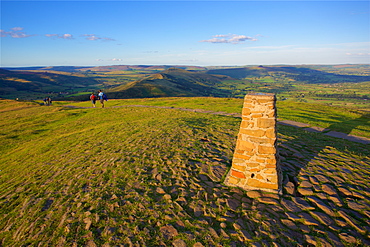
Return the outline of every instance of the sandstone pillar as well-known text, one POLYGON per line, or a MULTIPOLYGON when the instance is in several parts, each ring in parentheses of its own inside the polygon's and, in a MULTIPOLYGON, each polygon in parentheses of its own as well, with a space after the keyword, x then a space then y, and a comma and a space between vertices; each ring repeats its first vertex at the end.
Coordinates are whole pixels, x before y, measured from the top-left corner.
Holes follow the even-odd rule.
POLYGON ((242 120, 238 136, 231 169, 227 175, 225 182, 227 186, 235 186, 240 187, 246 190, 260 190, 281 193, 282 177, 277 148, 276 117, 276 98, 274 94, 264 93, 250 93, 245 96, 242 113, 242 120))

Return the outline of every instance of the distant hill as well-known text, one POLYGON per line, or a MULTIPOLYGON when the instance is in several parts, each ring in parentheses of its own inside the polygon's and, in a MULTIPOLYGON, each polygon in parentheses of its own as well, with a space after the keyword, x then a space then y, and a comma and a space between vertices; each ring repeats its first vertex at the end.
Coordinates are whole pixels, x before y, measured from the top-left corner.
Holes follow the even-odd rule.
POLYGON ((16 71, 11 71, 3 69, 0 69, 0 83, 2 91, 1 97, 11 98, 30 99, 37 97, 37 95, 54 94, 54 95, 61 94, 71 94, 80 91, 86 90, 92 87, 96 87, 98 82, 92 78, 86 77, 80 74, 77 76, 44 72, 16 71))
POLYGON ((336 71, 330 72, 324 70, 329 70, 329 66, 256 66, 254 67, 226 68, 216 69, 211 69, 207 71, 208 74, 212 74, 225 75, 235 78, 240 79, 250 79, 266 77, 281 77, 282 75, 286 78, 297 82, 314 84, 321 83, 330 83, 355 82, 359 82, 370 81, 370 76, 366 75, 362 76, 363 75, 340 74, 336 71))
POLYGON ((223 96, 229 93, 225 90, 220 90, 215 88, 215 85, 220 83, 224 80, 233 79, 228 76, 222 75, 212 75, 201 72, 193 72, 176 68, 171 68, 160 73, 154 74, 144 79, 140 80, 121 86, 115 88, 109 91, 111 97, 118 98, 134 98, 157 97, 176 97, 199 96, 223 96))
POLYGON ((170 68, 177 68, 187 70, 193 70, 197 71, 202 70, 206 70, 206 68, 205 67, 193 66, 180 66, 160 65, 113 65, 111 66, 106 66, 88 67, 79 69, 79 71, 94 71, 99 72, 120 71, 129 71, 133 70, 148 71, 162 71, 166 70, 170 68))

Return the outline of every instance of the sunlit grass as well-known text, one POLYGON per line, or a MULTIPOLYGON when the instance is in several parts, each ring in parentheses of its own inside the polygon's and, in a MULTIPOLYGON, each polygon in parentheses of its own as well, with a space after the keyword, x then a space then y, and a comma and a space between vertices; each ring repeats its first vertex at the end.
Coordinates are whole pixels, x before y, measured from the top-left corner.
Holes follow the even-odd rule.
MULTIPOLYGON (((277 101, 277 108, 278 118, 282 120, 291 120, 308 124, 319 127, 326 128, 332 130, 365 137, 370 137, 370 133, 369 114, 364 111, 344 107, 332 106, 321 104, 287 101, 277 101)), ((130 105, 137 105, 160 106, 179 108, 200 109, 216 112, 222 111, 223 112, 241 114, 241 110, 243 106, 243 99, 229 98, 188 97, 180 98, 160 98, 138 99, 110 100, 105 103, 107 107, 130 105)), ((83 107, 91 107, 91 103, 88 101, 84 102, 70 102, 71 105, 83 107)), ((97 101, 97 107, 100 107, 100 103, 97 101)), ((68 104, 64 102, 63 104, 68 104)))

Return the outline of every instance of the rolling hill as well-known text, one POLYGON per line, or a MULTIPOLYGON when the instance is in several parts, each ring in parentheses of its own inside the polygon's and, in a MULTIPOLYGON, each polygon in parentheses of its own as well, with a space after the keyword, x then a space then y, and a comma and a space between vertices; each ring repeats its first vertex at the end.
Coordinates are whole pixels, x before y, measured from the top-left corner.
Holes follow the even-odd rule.
POLYGON ((92 78, 80 74, 47 72, 43 71, 38 72, 32 71, 13 71, 2 69, 0 69, 0 82, 2 89, 3 97, 10 98, 31 99, 39 97, 43 94, 53 93, 55 95, 68 95, 77 92, 89 90, 98 86, 99 82, 92 78))
POLYGON ((211 69, 207 71, 208 74, 212 74, 225 75, 238 79, 255 79, 259 78, 270 77, 272 81, 277 78, 281 79, 284 78, 287 80, 296 81, 296 82, 314 84, 323 83, 327 83, 331 84, 334 83, 351 82, 358 83, 356 82, 370 81, 370 76, 367 74, 363 75, 343 74, 338 73, 338 71, 332 71, 326 66, 261 66, 255 67, 225 68, 217 69, 211 69), (329 70, 330 72, 326 71, 329 70))
POLYGON ((111 97, 118 98, 136 98, 159 97, 173 97, 196 96, 222 96, 229 93, 225 90, 216 89, 215 85, 222 83, 222 80, 233 79, 228 76, 222 75, 212 75, 200 72, 193 72, 176 68, 171 68, 167 70, 148 77, 110 90, 111 97))

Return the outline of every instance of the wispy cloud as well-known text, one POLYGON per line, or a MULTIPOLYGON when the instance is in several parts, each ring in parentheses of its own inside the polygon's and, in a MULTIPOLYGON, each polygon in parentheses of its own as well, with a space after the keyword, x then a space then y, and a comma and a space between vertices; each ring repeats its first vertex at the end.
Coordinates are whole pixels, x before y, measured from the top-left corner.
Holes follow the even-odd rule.
POLYGON ((73 35, 69 34, 47 34, 44 36, 48 37, 62 39, 73 39, 73 35))
POLYGON ((36 36, 34 35, 30 35, 22 31, 25 28, 19 27, 14 27, 13 29, 12 27, 10 31, 0 30, 0 37, 8 37, 8 36, 12 38, 25 38, 33 36, 36 36))
MULTIPOLYGON (((116 61, 114 62, 122 61, 122 59, 118 58, 115 58, 106 60, 107 61, 116 61)), ((101 61, 106 61, 104 59, 97 59, 94 61, 99 61, 100 62, 101 61)))
POLYGON ((346 53, 347 56, 370 56, 370 53, 346 53))
POLYGON ((230 34, 226 34, 228 35, 214 35, 213 38, 206 40, 202 40, 199 42, 217 43, 223 43, 238 44, 243 43, 247 41, 257 41, 257 38, 244 35, 230 34))
POLYGON ((85 34, 81 36, 85 37, 87 40, 96 41, 94 40, 110 41, 114 41, 116 40, 106 37, 99 37, 98 35, 92 34, 85 34))

